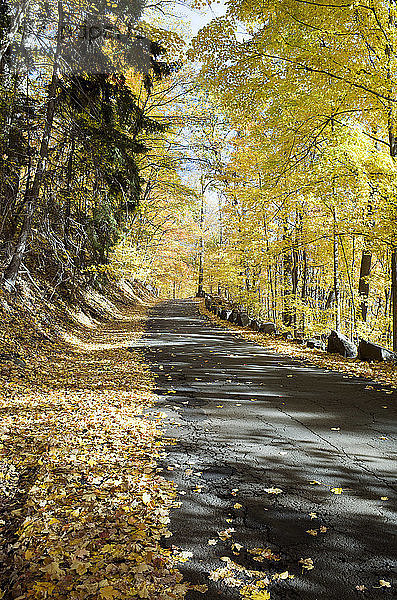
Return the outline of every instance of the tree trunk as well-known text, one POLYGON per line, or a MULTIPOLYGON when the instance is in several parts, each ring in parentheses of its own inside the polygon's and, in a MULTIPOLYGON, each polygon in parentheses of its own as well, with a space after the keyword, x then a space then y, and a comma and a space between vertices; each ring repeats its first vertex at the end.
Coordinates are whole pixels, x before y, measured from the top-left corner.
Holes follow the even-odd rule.
POLYGON ((337 226, 337 220, 336 209, 333 213, 334 221, 333 250, 334 268, 334 284, 335 306, 335 330, 339 333, 341 326, 340 301, 340 293, 339 270, 339 240, 338 236, 336 232, 337 226))
POLYGON ((359 281, 359 287, 358 289, 361 302, 360 304, 361 318, 362 322, 366 322, 367 318, 368 305, 369 289, 369 283, 368 278, 370 274, 371 265, 372 257, 372 253, 368 250, 364 249, 362 252, 359 281))
POLYGON ((393 351, 397 351, 397 247, 394 247, 392 252, 391 263, 391 281, 392 303, 392 311, 393 333, 393 351))

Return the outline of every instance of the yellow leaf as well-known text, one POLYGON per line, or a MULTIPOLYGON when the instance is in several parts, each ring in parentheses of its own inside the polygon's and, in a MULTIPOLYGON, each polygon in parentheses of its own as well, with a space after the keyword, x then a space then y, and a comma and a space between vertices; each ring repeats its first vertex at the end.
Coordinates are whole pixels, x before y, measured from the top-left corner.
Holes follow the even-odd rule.
POLYGON ((279 488, 275 488, 271 487, 273 488, 265 488, 265 490, 264 491, 269 494, 273 494, 277 495, 283 492, 281 491, 284 491, 279 488))
POLYGON ((381 499, 383 501, 387 501, 389 498, 386 496, 382 496, 381 499))
POLYGON ((208 586, 204 585, 195 585, 190 588, 200 593, 206 593, 208 590, 208 586))
POLYGON ((306 531, 309 535, 316 536, 318 535, 318 530, 316 529, 311 529, 306 531))
POLYGON ((331 490, 330 491, 335 494, 338 495, 342 494, 343 490, 342 488, 331 488, 331 490))
POLYGON ((270 594, 269 592, 265 590, 266 591, 256 591, 252 592, 251 596, 251 600, 270 600, 270 594))
POLYGON ((243 506, 239 503, 235 503, 233 507, 236 509, 241 509, 242 507, 243 506))
POLYGON ((90 566, 91 566, 90 563, 85 563, 81 561, 75 560, 74 560, 71 565, 71 569, 75 570, 79 575, 81 575, 85 574, 90 566))
POLYGON ((112 587, 113 586, 107 586, 100 588, 99 593, 100 593, 100 597, 106 600, 111 600, 116 597, 119 597, 119 592, 112 587))
POLYGON ((311 558, 307 558, 305 559, 300 559, 299 562, 302 566, 302 569, 310 570, 314 568, 313 560, 311 558))
POLYGON ((53 561, 48 564, 44 566, 40 567, 40 570, 46 573, 52 578, 60 578, 64 575, 64 571, 60 568, 59 563, 55 561, 53 561))
POLYGON ((148 505, 150 503, 151 499, 151 495, 149 493, 145 492, 144 492, 142 496, 142 500, 145 505, 148 505))
POLYGON ((383 580, 379 580, 379 583, 381 587, 391 588, 391 583, 388 581, 383 580))
POLYGON ((279 573, 277 578, 280 579, 284 580, 285 579, 289 578, 289 573, 288 571, 284 571, 286 572, 279 573))

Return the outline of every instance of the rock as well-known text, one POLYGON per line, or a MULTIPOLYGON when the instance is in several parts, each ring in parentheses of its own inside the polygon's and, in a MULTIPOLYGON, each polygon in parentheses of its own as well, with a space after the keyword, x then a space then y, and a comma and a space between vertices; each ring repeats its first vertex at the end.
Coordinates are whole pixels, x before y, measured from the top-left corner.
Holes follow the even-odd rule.
POLYGON ((260 332, 267 334, 275 334, 276 332, 276 327, 274 323, 270 322, 265 322, 267 323, 262 323, 260 326, 260 332))
POLYGON ((236 324, 240 326, 245 327, 249 325, 250 323, 250 319, 247 313, 243 312, 239 312, 236 319, 236 324))
POLYGON ((233 310, 231 310, 227 320, 231 323, 233 323, 233 310))
POLYGON ((342 334, 333 330, 332 330, 328 338, 327 347, 327 353, 336 353, 348 358, 353 358, 357 357, 358 351, 356 345, 345 336, 342 334))
POLYGON ((227 308, 223 307, 221 311, 221 313, 220 318, 224 320, 229 320, 229 318, 232 312, 232 310, 227 308))
POLYGON ((324 344, 321 339, 311 338, 313 339, 308 339, 306 343, 307 347, 313 349, 324 350, 324 344))
POLYGON ((250 324, 250 328, 254 331, 259 332, 260 330, 261 323, 259 321, 255 320, 251 320, 250 324))
POLYGON ((229 319, 229 321, 236 324, 237 322, 237 318, 240 311, 236 310, 238 309, 233 309, 231 315, 229 319))
POLYGON ((358 358, 361 360, 371 362, 369 361, 384 362, 393 362, 397 360, 397 354, 379 345, 361 339, 359 344, 358 351, 358 358))

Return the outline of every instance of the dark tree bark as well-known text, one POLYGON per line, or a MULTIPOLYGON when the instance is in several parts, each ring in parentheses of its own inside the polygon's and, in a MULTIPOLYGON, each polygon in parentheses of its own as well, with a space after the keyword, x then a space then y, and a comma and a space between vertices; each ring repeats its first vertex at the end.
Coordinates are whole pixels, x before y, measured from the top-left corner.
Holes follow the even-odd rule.
POLYGON ((397 351, 397 249, 395 246, 392 251, 391 264, 391 278, 392 286, 391 284, 392 298, 392 311, 393 333, 393 351, 397 351))
POLYGON ((368 278, 370 274, 371 265, 372 257, 372 253, 368 250, 363 250, 361 260, 359 282, 359 289, 358 289, 361 301, 360 305, 361 315, 361 320, 366 322, 367 318, 368 305, 369 289, 369 283, 368 278))

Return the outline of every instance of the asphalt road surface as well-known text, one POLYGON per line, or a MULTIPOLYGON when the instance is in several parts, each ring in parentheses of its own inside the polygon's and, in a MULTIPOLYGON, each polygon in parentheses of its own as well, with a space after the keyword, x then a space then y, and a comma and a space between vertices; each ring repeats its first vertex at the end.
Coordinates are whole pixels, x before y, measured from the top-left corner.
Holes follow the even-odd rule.
POLYGON ((395 593, 396 522, 392 504, 395 497, 395 443, 393 421, 397 392, 364 379, 330 371, 270 351, 206 320, 199 313, 195 300, 164 301, 152 309, 143 343, 146 356, 157 378, 158 407, 166 414, 166 434, 177 442, 170 445, 163 465, 165 476, 176 482, 181 506, 172 511, 170 528, 174 535, 163 543, 192 554, 180 567, 186 578, 209 587, 207 593, 189 592, 188 599, 215 600, 240 598, 238 587, 233 586, 234 578, 246 583, 287 571, 296 577, 272 582, 268 587, 272 600, 345 600, 359 598, 391 598, 395 593), (276 561, 248 551, 257 548, 270 549, 281 558, 276 561), (232 566, 228 558, 238 565, 214 581, 208 577, 211 572, 232 566), (312 558, 314 569, 303 569, 299 560, 312 558), (380 580, 391 583, 391 588, 379 584, 380 580), (253 577, 252 570, 264 572, 253 577), (355 586, 366 586, 361 592, 355 586))

